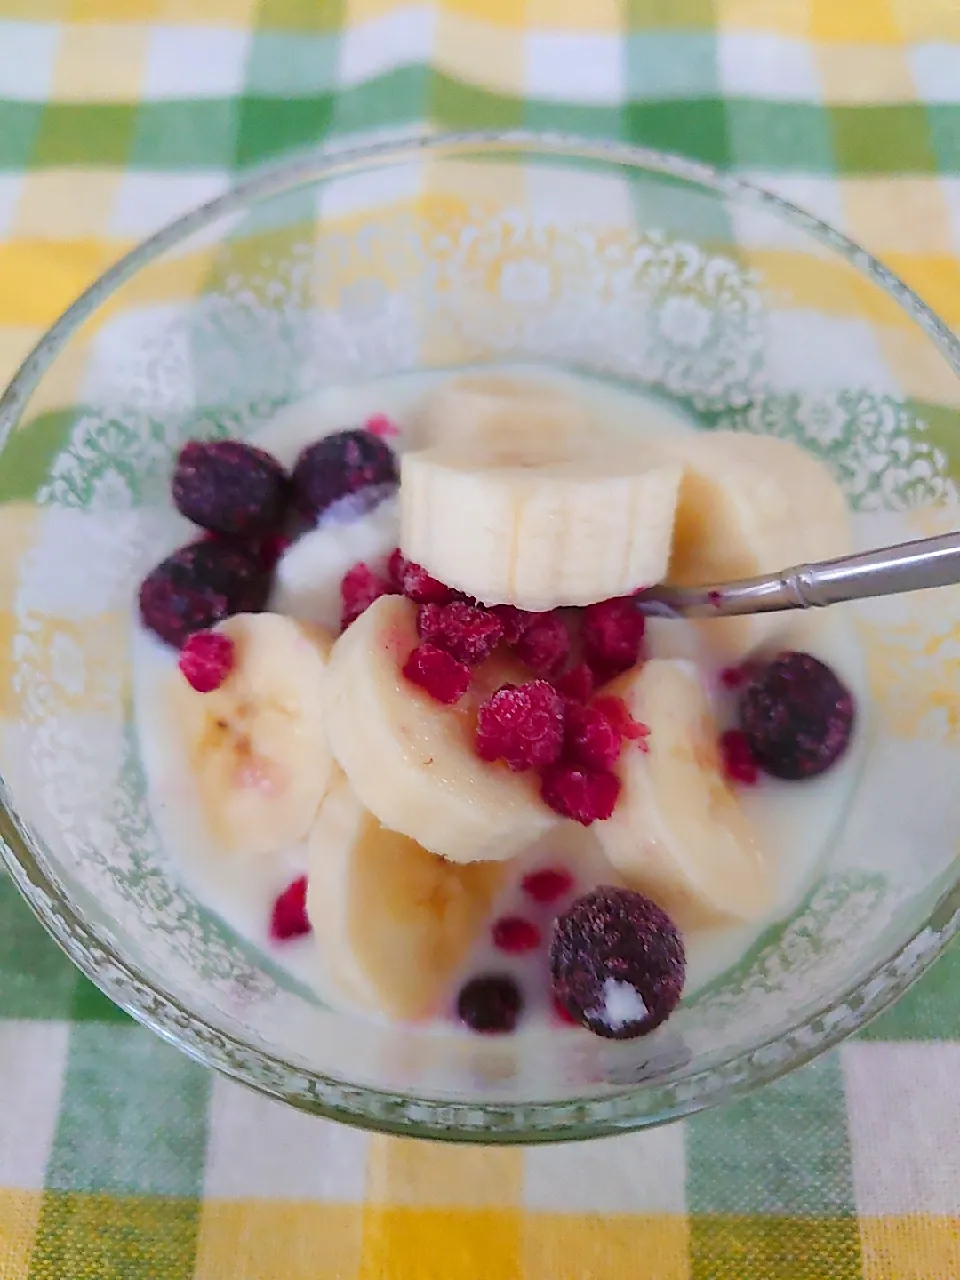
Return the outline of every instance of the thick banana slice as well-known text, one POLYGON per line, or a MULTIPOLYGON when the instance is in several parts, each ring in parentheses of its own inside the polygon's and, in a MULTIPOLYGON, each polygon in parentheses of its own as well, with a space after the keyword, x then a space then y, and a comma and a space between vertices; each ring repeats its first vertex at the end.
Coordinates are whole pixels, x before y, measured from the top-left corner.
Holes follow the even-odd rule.
POLYGON ((473 750, 477 705, 503 683, 528 679, 496 655, 476 670, 469 693, 454 706, 441 705, 403 677, 402 666, 418 642, 415 606, 403 597, 381 597, 347 629, 334 645, 328 669, 325 723, 331 750, 362 804, 385 826, 410 837, 430 851, 458 862, 508 859, 540 836, 558 820, 540 799, 535 774, 512 773, 503 766, 482 762, 473 750))
POLYGON ((617 765, 623 786, 614 816, 594 826, 604 852, 629 883, 652 898, 685 927, 715 919, 752 920, 770 906, 774 880, 753 826, 724 777, 718 749, 718 729, 694 665, 685 661, 653 659, 609 687, 626 700, 632 714, 649 727, 646 753, 629 745, 617 765))
POLYGON ((532 379, 501 374, 466 374, 445 384, 426 399, 414 423, 412 437, 415 447, 475 446, 482 449, 523 451, 536 462, 570 448, 571 444, 584 438, 594 429, 584 408, 556 388, 532 379))
MULTIPOLYGON (((851 534, 844 496, 827 467, 789 440, 720 430, 709 434, 679 435, 659 440, 658 445, 684 466, 667 581, 679 585, 701 585, 759 575, 804 562, 846 554, 852 549, 851 534)), ((777 615, 757 615, 707 620, 702 631, 714 651, 735 658, 763 643, 779 626, 777 615)))
POLYGON ((266 854, 306 837, 331 777, 332 761, 323 726, 323 691, 332 636, 320 628, 308 627, 276 614, 262 613, 234 616, 218 626, 235 644, 235 666, 222 685, 210 693, 196 693, 177 671, 171 687, 172 717, 183 737, 202 812, 213 840, 225 850, 237 854, 266 854))
POLYGON ((668 563, 681 467, 634 443, 603 447, 594 436, 545 447, 542 433, 534 443, 517 433, 515 443, 496 448, 489 443, 428 449, 405 455, 401 461, 401 545, 407 557, 426 567, 433 576, 489 604, 507 603, 542 612, 561 605, 582 605, 625 594, 663 579, 668 563))
POLYGON ((417 1019, 436 1012, 448 985, 483 929, 508 869, 502 862, 459 865, 430 853, 408 837, 383 827, 362 805, 341 773, 321 806, 310 836, 307 908, 327 975, 347 996, 368 1008, 400 1019, 417 1019))

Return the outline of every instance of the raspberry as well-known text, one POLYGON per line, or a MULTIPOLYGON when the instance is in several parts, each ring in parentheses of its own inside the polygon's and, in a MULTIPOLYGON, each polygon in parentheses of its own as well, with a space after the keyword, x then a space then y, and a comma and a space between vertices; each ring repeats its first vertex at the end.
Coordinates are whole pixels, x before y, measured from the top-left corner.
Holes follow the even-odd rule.
POLYGON ((573 1026, 579 1026, 578 1020, 574 1018, 556 995, 553 995, 551 1000, 553 1011, 558 1021, 564 1025, 573 1026))
POLYGON ((831 767, 848 747, 854 726, 855 712, 853 697, 831 669, 810 654, 799 652, 783 652, 743 692, 740 702, 740 724, 755 759, 761 768, 777 778, 799 780, 819 775, 831 767))
POLYGON ((604 1038, 625 1039, 647 1034, 661 1024, 676 1008, 684 987, 686 958, 682 938, 671 920, 659 907, 639 893, 604 885, 577 900, 556 921, 550 947, 550 966, 554 997, 578 1023, 604 1038))
POLYGON ((574 883, 573 877, 566 869, 547 867, 531 873, 524 877, 521 883, 522 890, 536 902, 545 905, 555 901, 570 891, 574 883))
POLYGON ((536 949, 541 944, 541 932, 535 924, 521 916, 507 916, 496 921, 492 930, 492 937, 495 947, 508 954, 520 954, 536 949))
POLYGON ((747 670, 743 667, 734 666, 725 668, 720 673, 720 680, 722 685, 727 689, 734 690, 741 687, 745 682, 747 678, 747 670))
POLYGON ((507 604, 488 606, 489 612, 493 613, 500 621, 503 628, 503 639, 507 644, 512 645, 516 644, 524 633, 537 619, 538 615, 507 604))
POLYGON ((457 1012, 461 1021, 472 1030, 479 1033, 509 1033, 515 1029, 523 1004, 521 992, 515 980, 508 975, 491 974, 477 977, 467 982, 458 995, 457 1012))
POLYGON ((281 465, 268 453, 238 440, 190 441, 181 449, 175 468, 172 483, 173 500, 178 510, 188 519, 203 528, 226 535, 262 535, 277 530, 283 521, 289 492, 288 478, 281 465))
POLYGON ((607 819, 612 815, 620 792, 620 780, 615 774, 604 769, 582 768, 574 764, 561 763, 546 768, 541 776, 541 796, 547 805, 562 816, 588 826, 595 821, 607 819))
POLYGON ((587 663, 579 663, 554 680, 554 687, 569 701, 583 703, 588 702, 594 689, 594 674, 587 663))
POLYGON ((223 684, 233 667, 235 659, 235 646, 233 640, 227 635, 212 631, 200 631, 188 637, 180 652, 179 667, 186 680, 195 691, 202 693, 212 692, 223 684))
POLYGON ((502 627, 499 621, 484 609, 457 600, 445 605, 423 604, 418 611, 417 626, 421 639, 431 642, 444 649, 459 661, 475 667, 491 655, 502 637, 502 627))
POLYGON ((742 731, 733 729, 721 734, 719 744, 725 775, 730 781, 748 786, 756 784, 758 777, 758 766, 746 736, 742 731))
POLYGON ((337 500, 371 486, 387 485, 395 488, 398 481, 398 470, 396 457, 388 445, 376 436, 364 430, 348 430, 329 435, 303 449, 296 461, 292 475, 293 498, 296 507, 303 520, 310 525, 315 525, 320 516, 337 500))
POLYGON ((526 628, 514 647, 517 657, 536 675, 549 677, 557 675, 566 663, 570 648, 570 639, 567 627, 562 617, 556 612, 539 616, 526 628))
POLYGON ((622 740, 620 730, 595 706, 586 707, 578 703, 568 703, 566 709, 564 755, 568 761, 590 768, 609 769, 621 755, 622 740))
POLYGON ((589 606, 583 611, 582 632, 584 657, 598 677, 599 684, 627 670, 639 661, 641 644, 644 632, 644 617, 630 598, 616 598, 589 606))
POLYGON ((476 750, 480 758, 489 762, 502 759, 512 771, 520 771, 553 763, 561 755, 564 733, 564 701, 546 681, 536 680, 520 686, 505 685, 480 706, 477 719, 476 750))
POLYGON ((394 594, 392 584, 375 574, 365 563, 360 562, 347 571, 341 582, 341 632, 353 622, 377 599, 384 595, 394 594))
POLYGON ((390 582, 398 594, 404 594, 404 576, 407 563, 399 548, 395 548, 389 556, 387 569, 390 582))
POLYGON ((419 565, 409 561, 404 563, 403 578, 403 592, 417 604, 445 604, 450 602, 456 597, 454 591, 434 578, 419 565))
POLYGON ((616 727, 623 739, 642 743, 649 734, 649 728, 633 718, 624 699, 610 695, 604 695, 592 700, 591 708, 602 713, 608 721, 616 727))
POLYGON ((270 578, 255 549, 242 547, 226 541, 208 538, 182 547, 154 568, 142 583, 139 592, 139 611, 144 625, 162 639, 179 648, 191 633, 211 628, 224 619, 238 613, 263 611, 270 591, 270 578))
POLYGON ((289 885, 277 898, 273 907, 270 926, 270 937, 278 942, 306 935, 312 929, 306 910, 307 877, 300 877, 289 885))
POLYGON ((422 688, 436 701, 449 705, 458 701, 465 693, 470 684, 471 672, 469 667, 458 661, 445 651, 430 643, 422 643, 414 649, 403 668, 403 674, 406 679, 422 688))
POLYGON ((386 414, 380 413, 372 416, 363 424, 364 431, 383 439, 400 436, 400 430, 386 414))

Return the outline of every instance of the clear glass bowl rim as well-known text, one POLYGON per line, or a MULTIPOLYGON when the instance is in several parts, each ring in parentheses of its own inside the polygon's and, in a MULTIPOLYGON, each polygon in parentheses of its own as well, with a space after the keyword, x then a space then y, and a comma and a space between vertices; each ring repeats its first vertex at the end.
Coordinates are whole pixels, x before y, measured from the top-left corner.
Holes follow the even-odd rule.
MULTIPOLYGON (((521 1103, 458 1101, 378 1090, 309 1071, 238 1039, 215 1022, 198 1016, 127 961, 106 937, 76 912, 47 857, 19 816, 6 780, 0 777, 0 855, 12 879, 40 922, 86 977, 124 1011, 201 1064, 308 1112, 373 1130, 434 1139, 482 1143, 529 1143, 583 1139, 650 1127, 736 1099, 798 1067, 848 1037, 887 1008, 936 961, 960 929, 960 873, 942 892, 925 920, 857 982, 775 1037, 761 1040, 707 1067, 678 1072, 665 1084, 652 1081, 598 1097, 585 1094, 572 1100, 521 1103)), ((259 170, 222 195, 171 222, 130 251, 89 286, 38 341, 0 398, 0 452, 42 377, 81 324, 125 282, 172 247, 224 217, 297 186, 427 157, 526 154, 657 173, 775 214, 835 251, 892 298, 926 334, 960 377, 960 340, 912 290, 869 252, 821 220, 745 180, 684 157, 624 143, 560 133, 513 130, 437 134, 310 151, 259 170)))

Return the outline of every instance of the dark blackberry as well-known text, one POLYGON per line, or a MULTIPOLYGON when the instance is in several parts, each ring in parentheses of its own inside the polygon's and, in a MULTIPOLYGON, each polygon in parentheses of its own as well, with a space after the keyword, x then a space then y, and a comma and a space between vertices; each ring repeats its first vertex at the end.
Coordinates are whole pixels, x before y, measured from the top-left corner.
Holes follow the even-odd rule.
POLYGON ((848 748, 855 721, 854 697, 829 667, 808 653, 788 651, 781 654, 750 682, 741 696, 739 710, 741 728, 756 762, 768 774, 785 780, 801 780, 819 775, 831 767, 848 748))
POLYGON ((329 435, 304 449, 297 458, 292 475, 293 502, 302 521, 308 526, 315 525, 321 515, 337 501, 370 486, 396 486, 399 475, 396 456, 382 439, 364 430, 348 430, 329 435))
POLYGON ((271 575, 264 566, 256 548, 247 549, 215 538, 195 542, 181 548, 156 566, 144 580, 139 591, 140 616, 145 626, 165 641, 179 648, 192 633, 210 628, 236 613, 259 612, 265 608, 271 585, 271 575))
POLYGON ((277 531, 283 522, 288 496, 288 479, 281 465, 269 453, 237 440, 190 441, 182 448, 175 467, 172 484, 173 500, 178 510, 196 525, 216 533, 235 536, 263 536, 277 531))
POLYGON ((515 1028, 523 1005, 522 995, 516 981, 508 975, 486 974, 472 979, 466 983, 459 993, 457 1000, 457 1014, 461 1021, 472 1031, 489 1034, 500 1034, 512 1032, 515 1028))

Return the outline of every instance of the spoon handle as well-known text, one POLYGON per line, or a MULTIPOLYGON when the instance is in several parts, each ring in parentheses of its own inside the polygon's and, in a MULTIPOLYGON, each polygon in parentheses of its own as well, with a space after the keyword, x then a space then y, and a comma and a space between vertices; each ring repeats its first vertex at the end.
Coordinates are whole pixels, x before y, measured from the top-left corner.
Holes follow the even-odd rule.
MULTIPOLYGON (((902 593, 960 583, 960 531, 872 551, 790 568, 774 575, 753 578, 714 587, 653 589, 650 612, 671 616, 721 616, 822 607, 853 600, 902 593)), ((637 604, 647 613, 641 596, 637 604)))

